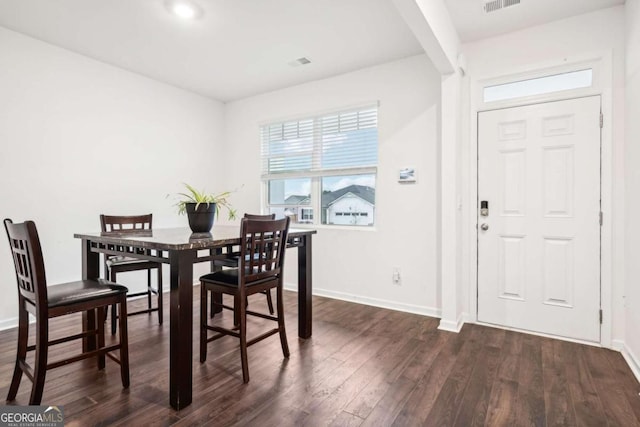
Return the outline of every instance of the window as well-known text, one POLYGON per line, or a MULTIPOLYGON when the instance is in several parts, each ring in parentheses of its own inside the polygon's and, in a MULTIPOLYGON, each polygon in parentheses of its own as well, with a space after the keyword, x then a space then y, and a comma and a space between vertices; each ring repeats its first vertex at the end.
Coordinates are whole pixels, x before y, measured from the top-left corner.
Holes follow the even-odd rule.
POLYGON ((541 77, 485 87, 483 93, 483 98, 484 102, 492 102, 536 95, 540 95, 559 91, 591 87, 593 80, 593 69, 586 69, 584 70, 574 71, 541 77))
POLYGON ((267 211, 280 217, 286 215, 291 217, 293 223, 348 225, 353 226, 372 226, 375 215, 375 188, 378 154, 377 105, 349 110, 296 120, 268 124, 261 127, 262 155, 262 180, 265 185, 267 211))
POLYGON ((301 213, 301 221, 307 223, 312 223, 313 221, 313 210, 309 208, 302 208, 300 209, 301 213))

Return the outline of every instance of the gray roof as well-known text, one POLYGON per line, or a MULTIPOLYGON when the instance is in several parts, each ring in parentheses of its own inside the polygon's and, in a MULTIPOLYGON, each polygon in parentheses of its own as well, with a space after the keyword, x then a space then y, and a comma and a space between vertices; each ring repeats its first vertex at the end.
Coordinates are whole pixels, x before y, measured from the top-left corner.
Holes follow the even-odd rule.
POLYGON ((290 204, 297 205, 302 204, 306 201, 305 205, 306 204, 308 204, 309 200, 309 196, 307 195, 291 195, 285 199, 285 204, 290 204))
MULTIPOLYGON (((356 185, 354 184, 337 190, 332 192, 326 192, 322 194, 322 206, 323 208, 327 207, 337 200, 345 195, 350 193, 366 201, 371 204, 375 204, 375 189, 368 186, 356 185)), ((308 195, 291 195, 285 199, 285 204, 292 205, 308 204, 310 196, 308 195)))
POLYGON ((371 187, 367 186, 357 185, 349 185, 349 186, 339 189, 335 191, 322 194, 322 207, 324 208, 330 205, 338 199, 349 193, 359 197, 371 204, 375 204, 375 189, 371 187))

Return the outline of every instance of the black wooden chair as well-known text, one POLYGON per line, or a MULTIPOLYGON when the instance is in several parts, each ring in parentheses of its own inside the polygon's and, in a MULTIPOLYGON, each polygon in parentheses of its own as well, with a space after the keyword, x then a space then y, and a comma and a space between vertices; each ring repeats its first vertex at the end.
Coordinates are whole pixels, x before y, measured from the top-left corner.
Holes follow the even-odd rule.
POLYGON ((105 368, 105 355, 120 364, 123 388, 129 387, 128 341, 126 316, 122 316, 119 323, 119 343, 105 347, 104 321, 96 321, 96 314, 104 315, 109 305, 120 305, 122 313, 126 313, 126 300, 127 288, 102 279, 80 281, 47 286, 44 263, 40 242, 35 224, 31 220, 16 225, 9 219, 5 219, 4 224, 9 241, 14 262, 18 287, 19 311, 18 342, 14 372, 6 401, 13 401, 16 397, 23 373, 32 381, 33 385, 29 401, 30 406, 41 404, 46 373, 47 370, 92 357, 97 357, 98 370, 105 368), (78 334, 49 341, 49 319, 78 312, 87 312, 87 330, 78 334), (97 348, 68 358, 49 363, 48 358, 48 347, 78 339, 97 340, 97 348), (35 345, 28 345, 29 323, 29 312, 36 318, 35 345), (35 351, 34 366, 29 365, 26 360, 27 351, 35 351), (119 349, 119 359, 109 353, 119 349))
POLYGON ((289 358, 289 352, 285 329, 283 301, 283 267, 290 217, 279 220, 259 220, 243 218, 241 224, 241 242, 238 267, 208 274, 201 277, 200 348, 200 361, 205 363, 207 355, 207 344, 226 335, 233 336, 240 339, 240 346, 243 380, 246 384, 249 380, 247 347, 279 332, 283 356, 289 358), (230 329, 209 325, 207 315, 208 291, 216 293, 233 295, 235 305, 231 307, 219 303, 220 307, 232 310, 238 319, 237 325, 230 329), (274 316, 247 310, 247 296, 276 288, 276 306, 277 314, 274 316), (247 340, 247 315, 252 315, 277 322, 277 327, 266 332, 250 340, 247 340), (209 338, 209 330, 218 333, 209 338))
MULTIPOLYGON (((234 253, 232 245, 226 248, 228 256, 226 258, 214 260, 212 265, 215 267, 220 267, 237 268, 239 261, 239 253, 234 253)), ((256 220, 271 220, 275 219, 275 214, 269 214, 265 215, 244 213, 244 218, 256 220)), ((274 310, 272 297, 270 289, 262 292, 266 295, 268 308, 270 314, 274 315, 274 310)), ((213 309, 215 304, 214 300, 215 296, 212 292, 211 299, 211 318, 215 314, 213 309)))
MULTIPOLYGON (((105 278, 113 282, 117 282, 117 274, 125 272, 147 270, 147 290, 141 292, 131 293, 126 296, 129 298, 147 295, 147 309, 137 311, 128 313, 129 316, 140 314, 151 313, 157 310, 159 324, 162 325, 163 321, 162 269, 162 264, 157 262, 119 256, 111 257, 105 256, 105 278), (151 271, 157 269, 157 288, 152 288, 151 271), (153 295, 157 295, 157 307, 153 307, 152 300, 153 295)), ((119 233, 137 231, 152 230, 152 214, 133 216, 116 216, 100 214, 101 229, 103 233, 119 233)), ((115 335, 117 314, 115 304, 111 310, 111 333, 115 335)))

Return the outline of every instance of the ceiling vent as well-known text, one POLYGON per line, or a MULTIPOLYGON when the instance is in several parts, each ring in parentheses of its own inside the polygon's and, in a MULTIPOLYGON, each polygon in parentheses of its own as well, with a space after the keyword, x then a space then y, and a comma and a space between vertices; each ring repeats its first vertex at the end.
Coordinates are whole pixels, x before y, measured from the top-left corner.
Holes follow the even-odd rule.
POLYGON ((302 65, 306 65, 312 63, 310 62, 312 61, 305 57, 301 57, 290 62, 289 63, 290 66, 295 67, 302 65))
POLYGON ((484 9, 485 13, 489 13, 494 12, 501 9, 520 4, 521 0, 484 0, 484 9))

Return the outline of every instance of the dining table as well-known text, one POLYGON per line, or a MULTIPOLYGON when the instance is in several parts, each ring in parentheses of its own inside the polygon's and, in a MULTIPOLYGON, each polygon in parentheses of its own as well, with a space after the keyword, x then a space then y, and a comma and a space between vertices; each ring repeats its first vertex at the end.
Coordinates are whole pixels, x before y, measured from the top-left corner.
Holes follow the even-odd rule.
MULTIPOLYGON (((215 225, 210 233, 192 233, 189 228, 155 228, 151 230, 125 230, 114 232, 78 233, 73 235, 82 241, 82 279, 87 280, 100 278, 100 254, 129 257, 168 264, 170 273, 169 306, 170 349, 169 356, 169 404, 176 410, 185 408, 192 403, 193 319, 193 264, 210 261, 213 269, 213 260, 228 257, 240 244, 240 227, 232 225, 215 225)), ((306 340, 312 336, 312 236, 317 230, 305 228, 289 228, 287 248, 297 248, 298 283, 298 336, 306 340)), ((84 345, 90 349, 97 345, 95 338, 86 338, 84 345)), ((90 328, 95 319, 89 319, 89 314, 85 312, 85 327, 90 328)))

